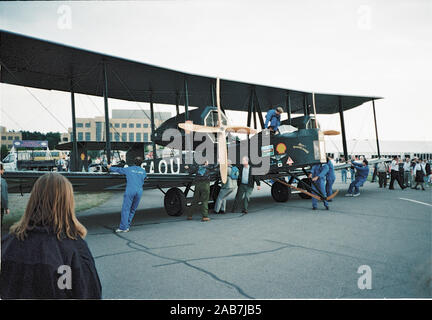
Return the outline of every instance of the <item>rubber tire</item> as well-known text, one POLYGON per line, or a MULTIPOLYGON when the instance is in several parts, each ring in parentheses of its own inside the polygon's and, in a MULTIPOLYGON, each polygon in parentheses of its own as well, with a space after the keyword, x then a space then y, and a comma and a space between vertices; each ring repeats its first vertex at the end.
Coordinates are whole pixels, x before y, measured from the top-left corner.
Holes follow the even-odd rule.
POLYGON ((271 194, 273 198, 276 202, 285 202, 289 200, 291 192, 291 188, 282 184, 282 183, 276 181, 276 182, 273 183, 271 189, 271 194))
POLYGON ((217 199, 221 188, 218 184, 214 184, 210 186, 209 202, 210 201, 216 202, 217 199))
POLYGON ((180 216, 185 212, 186 208, 186 198, 184 194, 179 188, 175 187, 169 189, 166 193, 164 197, 164 204, 165 210, 169 216, 180 216))
MULTIPOLYGON (((304 178, 300 180, 305 183, 308 186, 304 187, 306 186, 302 183, 298 183, 297 186, 298 187, 307 190, 308 192, 312 192, 311 183, 311 182, 310 178, 304 178)), ((307 195, 303 193, 299 193, 299 196, 303 199, 311 199, 311 196, 307 195)))
POLYGON ((210 186, 209 200, 208 204, 208 208, 210 209, 214 209, 215 204, 221 188, 218 184, 214 184, 210 186))

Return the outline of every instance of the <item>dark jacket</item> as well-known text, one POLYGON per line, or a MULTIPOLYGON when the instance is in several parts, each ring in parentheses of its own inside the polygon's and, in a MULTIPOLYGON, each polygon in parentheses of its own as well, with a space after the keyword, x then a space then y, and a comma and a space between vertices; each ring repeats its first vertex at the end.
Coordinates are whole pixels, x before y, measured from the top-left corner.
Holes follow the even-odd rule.
POLYGON ((3 178, 1 178, 1 209, 4 210, 8 209, 8 186, 6 180, 3 178))
POLYGON ((357 176, 363 180, 366 180, 369 174, 369 166, 353 162, 352 165, 356 170, 356 178, 357 176))
MULTIPOLYGON (((256 176, 252 175, 252 169, 253 169, 251 165, 249 165, 249 172, 248 187, 252 188, 254 187, 254 183, 256 183, 257 186, 260 186, 260 182, 258 178, 256 176)), ((240 166, 239 169, 239 176, 237 180, 238 187, 239 185, 240 187, 242 180, 243 170, 243 166, 240 166)))
MULTIPOLYGON (((67 238, 60 241, 55 234, 46 227, 37 227, 28 233, 24 241, 18 240, 12 233, 3 237, 2 241, 0 287, 0 298, 5 299, 101 299, 101 284, 95 266, 94 260, 85 241, 80 238, 74 240, 67 238), (70 267, 71 281, 71 289, 60 289, 58 284, 59 278, 66 274, 64 270, 59 269, 60 265, 70 267)), ((59 280, 61 284, 64 277, 59 280)))
POLYGON ((265 120, 265 128, 267 128, 272 127, 274 131, 277 131, 279 126, 280 126, 280 114, 278 114, 276 109, 272 109, 267 112, 265 120))
POLYGON ((212 171, 217 167, 214 165, 206 165, 208 166, 194 164, 190 166, 188 170, 189 174, 194 174, 196 175, 194 181, 197 182, 201 182, 210 181, 212 177, 212 171))

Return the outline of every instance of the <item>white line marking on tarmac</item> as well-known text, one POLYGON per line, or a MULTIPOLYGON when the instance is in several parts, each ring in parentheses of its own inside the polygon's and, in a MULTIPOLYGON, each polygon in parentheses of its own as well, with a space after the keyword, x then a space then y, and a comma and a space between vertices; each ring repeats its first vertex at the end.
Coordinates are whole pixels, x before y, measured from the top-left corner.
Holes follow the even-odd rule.
POLYGON ((432 204, 430 204, 423 202, 415 200, 404 198, 400 198, 398 199, 409 201, 416 203, 422 204, 427 206, 431 206, 432 208, 432 204))

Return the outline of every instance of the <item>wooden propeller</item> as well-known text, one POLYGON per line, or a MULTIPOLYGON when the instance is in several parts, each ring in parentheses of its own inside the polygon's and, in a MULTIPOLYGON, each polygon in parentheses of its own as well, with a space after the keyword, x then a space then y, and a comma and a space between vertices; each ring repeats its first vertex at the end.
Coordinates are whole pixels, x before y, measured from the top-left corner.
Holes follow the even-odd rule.
POLYGON ((333 130, 327 130, 323 131, 323 134, 326 135, 339 135, 340 133, 339 131, 333 130))
POLYGON ((185 130, 186 133, 195 132, 211 133, 215 133, 219 132, 219 128, 217 127, 212 127, 200 125, 193 124, 193 121, 189 120, 184 123, 179 123, 178 125, 181 129, 185 130))
MULTIPOLYGON (((312 96, 312 100, 314 113, 315 123, 316 125, 317 117, 316 111, 315 98, 315 94, 313 91, 312 96)), ((340 133, 339 131, 333 130, 326 130, 322 132, 324 133, 322 134, 327 135, 339 135, 340 133)), ((315 127, 319 129, 319 127, 317 126, 315 127)))
POLYGON ((282 184, 288 186, 288 187, 301 192, 320 201, 323 200, 330 200, 337 196, 337 195, 339 192, 339 190, 337 190, 331 195, 326 197, 326 199, 322 199, 321 197, 302 188, 300 188, 297 186, 295 186, 286 182, 286 181, 279 179, 277 179, 277 182, 282 184))
POLYGON ((222 114, 220 102, 220 80, 218 77, 216 80, 216 98, 218 121, 217 126, 213 127, 193 124, 193 122, 189 120, 184 123, 178 123, 179 128, 183 129, 187 133, 192 132, 213 133, 217 133, 218 159, 222 183, 226 183, 227 179, 228 166, 227 151, 226 132, 232 132, 249 134, 253 134, 257 133, 257 130, 246 126, 238 126, 224 125, 222 121, 222 114))

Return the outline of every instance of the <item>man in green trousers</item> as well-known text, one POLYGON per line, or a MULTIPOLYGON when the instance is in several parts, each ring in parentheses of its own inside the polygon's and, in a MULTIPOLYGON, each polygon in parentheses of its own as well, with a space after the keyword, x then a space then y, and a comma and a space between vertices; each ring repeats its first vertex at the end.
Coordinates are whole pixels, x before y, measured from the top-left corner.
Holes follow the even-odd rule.
MULTIPOLYGON (((211 169, 207 160, 203 165, 198 166, 196 165, 191 167, 189 171, 190 174, 196 174, 195 181, 195 189, 193 199, 189 211, 187 219, 192 221, 192 215, 200 209, 202 216, 202 221, 210 221, 210 218, 208 216, 208 203, 210 192, 210 177, 211 169)), ((184 167, 187 169, 189 167, 184 167)))
POLYGON ((248 205, 255 183, 257 184, 257 189, 260 190, 260 181, 256 177, 252 175, 252 169, 249 163, 249 158, 245 156, 242 159, 242 167, 240 170, 238 180, 237 179, 238 188, 233 207, 231 212, 236 212, 237 206, 238 208, 243 200, 243 206, 242 213, 248 214, 248 205))

